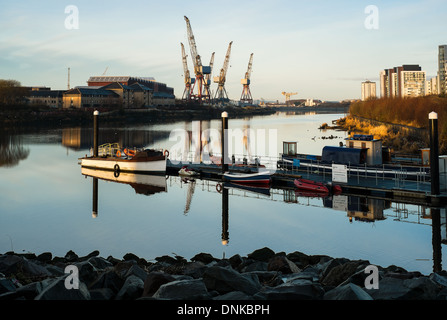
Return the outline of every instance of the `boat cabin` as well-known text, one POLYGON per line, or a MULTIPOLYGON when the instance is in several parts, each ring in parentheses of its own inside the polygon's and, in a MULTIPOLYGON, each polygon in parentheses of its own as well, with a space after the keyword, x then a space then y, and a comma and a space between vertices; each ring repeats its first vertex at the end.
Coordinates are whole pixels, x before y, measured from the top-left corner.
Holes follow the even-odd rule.
POLYGON ((373 135, 363 135, 357 134, 350 138, 345 139, 347 148, 362 149, 366 149, 366 164, 371 165, 379 165, 383 163, 382 154, 382 140, 378 139, 374 139, 373 135))
POLYGON ((297 154, 297 142, 289 142, 283 141, 283 155, 290 156, 296 156, 297 154))

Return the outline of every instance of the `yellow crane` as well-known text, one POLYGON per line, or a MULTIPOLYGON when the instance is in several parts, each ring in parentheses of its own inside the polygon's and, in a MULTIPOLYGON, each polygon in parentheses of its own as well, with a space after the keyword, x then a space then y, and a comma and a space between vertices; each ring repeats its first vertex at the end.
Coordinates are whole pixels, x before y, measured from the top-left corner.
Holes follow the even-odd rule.
POLYGON ((218 88, 216 92, 215 97, 214 99, 221 102, 228 100, 228 96, 226 91, 225 88, 226 76, 228 68, 230 57, 231 52, 231 48, 233 41, 231 41, 228 46, 227 52, 225 58, 223 66, 220 72, 219 76, 214 77, 214 82, 218 84, 218 88))
POLYGON ((294 95, 296 95, 299 93, 295 92, 282 92, 282 96, 283 94, 286 98, 286 104, 289 105, 290 101, 290 97, 294 95))

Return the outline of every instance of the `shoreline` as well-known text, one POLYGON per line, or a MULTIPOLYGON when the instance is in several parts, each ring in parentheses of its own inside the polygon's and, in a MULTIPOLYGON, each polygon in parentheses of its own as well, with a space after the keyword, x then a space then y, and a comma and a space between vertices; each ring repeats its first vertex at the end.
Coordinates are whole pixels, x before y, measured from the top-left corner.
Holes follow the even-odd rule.
MULTIPOLYGON (((229 107, 204 107, 206 108, 196 107, 188 109, 183 107, 163 108, 156 108, 117 110, 99 109, 101 116, 101 121, 106 124, 123 125, 149 123, 166 123, 184 120, 188 121, 197 120, 204 120, 221 119, 221 113, 226 110, 233 119, 248 117, 271 115, 277 112, 286 112, 305 113, 309 112, 326 113, 346 113, 350 106, 327 106, 305 107, 229 107)), ((86 109, 54 110, 46 108, 41 110, 36 108, 30 109, 23 108, 19 110, 0 110, 0 122, 5 129, 20 127, 46 127, 51 128, 58 127, 81 126, 90 126, 93 120, 93 108, 86 109)))
POLYGON ((447 300, 447 273, 442 271, 424 275, 419 272, 410 272, 400 267, 393 265, 386 267, 371 265, 367 260, 351 260, 344 258, 335 258, 325 255, 310 255, 297 251, 289 253, 275 252, 265 246, 245 256, 236 254, 229 258, 218 259, 207 253, 199 253, 188 260, 178 255, 155 257, 152 262, 128 252, 121 260, 111 256, 104 258, 96 250, 81 258, 71 250, 63 257, 54 257, 49 251, 40 254, 7 252, 0 255, 0 300, 167 300, 234 301, 257 300, 262 301, 287 300, 447 300), (77 287, 73 288, 76 283, 75 277, 79 281, 77 287))

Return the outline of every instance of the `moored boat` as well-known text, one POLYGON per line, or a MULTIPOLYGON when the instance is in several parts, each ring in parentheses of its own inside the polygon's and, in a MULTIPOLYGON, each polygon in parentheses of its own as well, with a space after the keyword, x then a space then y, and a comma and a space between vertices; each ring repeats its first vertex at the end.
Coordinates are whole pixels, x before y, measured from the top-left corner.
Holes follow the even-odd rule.
POLYGON ((338 185, 327 184, 310 180, 304 179, 294 179, 294 184, 299 190, 308 192, 317 193, 328 193, 326 194, 332 193, 337 194, 341 193, 342 190, 340 186, 338 185))
POLYGON ((123 172, 153 174, 165 174, 166 170, 166 154, 159 150, 147 149, 135 149, 131 152, 121 153, 119 149, 116 151, 112 149, 108 152, 102 152, 97 156, 86 156, 79 159, 80 161, 81 167, 85 168, 106 170, 113 171, 116 173, 123 172))
POLYGON ((224 173, 223 176, 224 181, 236 183, 251 184, 269 184, 271 180, 271 173, 267 171, 264 172, 246 173, 224 173))

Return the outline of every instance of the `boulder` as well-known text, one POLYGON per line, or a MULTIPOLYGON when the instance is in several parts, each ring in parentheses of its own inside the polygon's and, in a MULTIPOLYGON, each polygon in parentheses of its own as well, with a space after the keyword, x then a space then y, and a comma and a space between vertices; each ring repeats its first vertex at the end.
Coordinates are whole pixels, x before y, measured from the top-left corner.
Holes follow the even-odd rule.
POLYGON ((205 264, 208 264, 212 262, 217 260, 211 254, 207 253, 200 253, 191 258, 191 261, 196 262, 201 262, 205 264))
POLYGON ((202 280, 198 279, 194 279, 190 280, 180 280, 174 281, 161 285, 159 289, 155 293, 152 297, 158 299, 179 300, 197 300, 210 299, 211 297, 207 290, 205 285, 202 280))
POLYGON ((275 253, 274 251, 269 248, 265 247, 264 248, 258 249, 247 255, 247 258, 255 260, 267 262, 272 258, 274 257, 275 253))
POLYGON ((97 279, 90 284, 89 289, 91 290, 105 288, 109 289, 115 294, 119 292, 124 283, 124 279, 117 274, 114 269, 111 269, 107 271, 100 274, 97 279))
POLYGON ((241 274, 229 267, 212 266, 212 267, 207 268, 203 276, 203 281, 209 291, 215 290, 220 294, 224 294, 233 291, 241 291, 247 294, 252 295, 259 291, 261 289, 261 285, 257 276, 255 276, 248 274, 247 275, 241 274))
POLYGON ((275 287, 268 287, 264 290, 253 296, 255 300, 259 299, 266 300, 321 300, 324 295, 324 291, 321 285, 317 283, 313 283, 307 280, 303 280, 302 283, 294 285, 285 283, 275 287))
POLYGON ((137 276, 133 275, 129 275, 126 279, 123 285, 119 291, 116 295, 115 299, 118 300, 134 300, 142 296, 142 295, 144 288, 144 283, 142 279, 137 276))
POLYGON ((63 277, 60 277, 55 279, 38 294, 35 298, 35 300, 90 300, 90 294, 85 283, 79 282, 79 289, 66 289, 65 282, 66 276, 63 277))
POLYGON ((373 298, 365 291, 357 285, 352 283, 347 283, 349 284, 342 285, 325 293, 323 297, 324 300, 373 300, 373 298))
POLYGON ((440 290, 438 286, 431 280, 427 277, 423 277, 408 279, 402 279, 394 277, 384 277, 379 282, 379 289, 364 289, 375 300, 435 300, 440 290))
POLYGON ((321 283, 326 286, 331 286, 335 287, 339 285, 345 281, 360 270, 364 269, 369 262, 361 260, 353 260, 334 267, 322 278, 321 283))
POLYGON ((284 274, 296 273, 301 271, 297 266, 296 264, 291 261, 285 256, 276 256, 271 259, 270 260, 267 266, 267 270, 270 271, 276 271, 280 272, 284 274))
POLYGON ((145 297, 152 296, 160 287, 162 285, 176 280, 174 277, 168 274, 161 272, 152 272, 147 275, 147 276, 144 282, 144 290, 142 296, 145 297))

